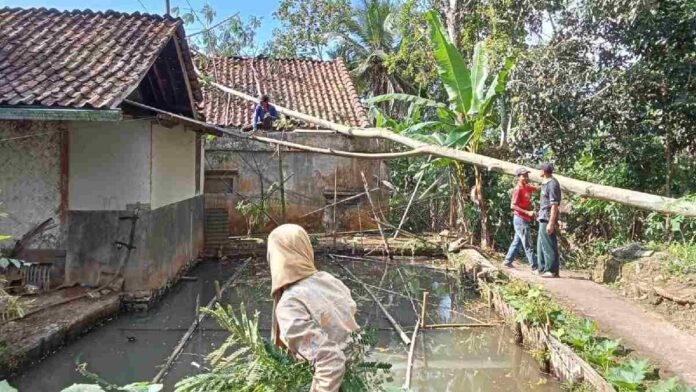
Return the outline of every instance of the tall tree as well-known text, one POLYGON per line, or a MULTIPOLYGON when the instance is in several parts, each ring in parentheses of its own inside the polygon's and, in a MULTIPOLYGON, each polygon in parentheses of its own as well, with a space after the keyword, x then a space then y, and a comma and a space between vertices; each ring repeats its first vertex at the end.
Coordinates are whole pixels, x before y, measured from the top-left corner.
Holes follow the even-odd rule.
POLYGON ((182 18, 185 24, 199 27, 197 31, 190 32, 187 36, 190 45, 193 49, 210 55, 231 56, 237 55, 246 56, 253 56, 259 53, 261 48, 256 45, 256 33, 262 22, 261 18, 254 16, 244 19, 237 13, 217 21, 217 12, 206 2, 200 9, 174 7, 171 14, 182 18))
POLYGON ((399 8, 389 0, 365 0, 361 5, 354 9, 352 18, 345 22, 346 31, 337 33, 337 47, 332 55, 343 57, 347 62, 362 94, 367 96, 412 91, 413 89, 409 82, 398 73, 390 70, 387 63, 389 57, 398 51, 401 39, 400 31, 397 25, 399 8))
MULTIPOLYGON (((489 60, 485 43, 481 42, 475 45, 472 60, 469 66, 451 41, 436 12, 432 11, 426 14, 429 26, 433 54, 441 83, 447 94, 448 105, 417 96, 404 94, 391 94, 374 98, 370 102, 379 102, 387 100, 402 100, 417 106, 424 106, 434 109, 434 117, 399 131, 403 133, 416 135, 428 142, 466 150, 477 154, 485 131, 496 125, 497 120, 493 106, 495 99, 504 91, 508 73, 513 65, 513 59, 508 59, 502 69, 491 78, 489 68, 489 60)), ((474 201, 479 208, 481 243, 483 247, 492 246, 486 203, 484 199, 482 178, 479 171, 475 169, 474 201)), ((455 179, 459 184, 460 196, 467 187, 463 168, 460 162, 448 160, 436 159, 433 164, 441 165, 445 163, 454 167, 455 179)))
POLYGON ((274 17, 280 21, 281 26, 273 30, 273 38, 268 47, 268 51, 275 57, 294 58, 298 57, 320 59, 324 59, 335 35, 345 31, 345 21, 350 20, 351 8, 349 0, 281 0, 277 9, 274 13, 274 17))

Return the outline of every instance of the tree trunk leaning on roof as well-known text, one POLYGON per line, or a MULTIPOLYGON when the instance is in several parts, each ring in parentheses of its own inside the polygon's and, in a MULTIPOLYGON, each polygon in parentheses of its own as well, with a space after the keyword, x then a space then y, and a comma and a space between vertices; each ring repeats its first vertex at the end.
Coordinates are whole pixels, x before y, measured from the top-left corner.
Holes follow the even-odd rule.
MULTIPOLYGON (((517 169, 524 166, 465 151, 427 144, 382 128, 356 128, 339 124, 275 105, 277 111, 287 116, 317 125, 322 128, 332 130, 349 137, 375 138, 388 140, 413 149, 402 153, 380 154, 370 154, 350 153, 342 156, 361 155, 364 159, 370 156, 374 158, 389 159, 399 156, 420 155, 432 155, 451 159, 475 165, 481 168, 513 176, 517 169)), ((560 175, 554 175, 560 183, 563 190, 580 196, 623 204, 641 209, 673 215, 682 215, 686 217, 696 217, 696 202, 681 200, 630 190, 587 182, 560 175)), ((211 85, 223 91, 248 101, 255 102, 255 98, 226 86, 210 81, 211 85)), ((524 167, 531 172, 529 178, 539 184, 542 180, 537 170, 530 167, 524 167)), ((338 151, 334 153, 318 151, 329 155, 340 155, 338 151)), ((294 148, 309 150, 311 147, 302 148, 294 144, 294 148)), ((214 127, 220 131, 230 133, 222 128, 214 127)))

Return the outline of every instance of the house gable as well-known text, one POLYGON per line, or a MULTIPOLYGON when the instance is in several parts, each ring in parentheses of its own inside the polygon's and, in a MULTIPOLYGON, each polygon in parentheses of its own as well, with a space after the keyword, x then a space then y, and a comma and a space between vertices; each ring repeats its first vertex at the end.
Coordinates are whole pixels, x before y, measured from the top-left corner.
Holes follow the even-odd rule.
POLYGON ((142 101, 153 106, 190 116, 195 116, 193 101, 201 96, 184 36, 182 22, 179 18, 135 13, 129 14, 116 12, 68 11, 41 8, 37 9, 1 8, 0 13, 0 108, 11 108, 16 119, 19 109, 53 109, 55 113, 62 113, 67 120, 69 115, 57 111, 65 109, 100 110, 118 109, 126 98, 142 101))

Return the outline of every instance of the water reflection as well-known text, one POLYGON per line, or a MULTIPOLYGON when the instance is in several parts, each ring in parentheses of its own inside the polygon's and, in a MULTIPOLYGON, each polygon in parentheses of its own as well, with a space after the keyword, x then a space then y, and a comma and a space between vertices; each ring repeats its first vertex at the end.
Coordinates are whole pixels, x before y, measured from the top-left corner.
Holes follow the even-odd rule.
MULTIPOLYGON (((49 391, 85 380, 73 370, 75 359, 78 355, 89 363, 91 369, 110 381, 123 384, 152 377, 192 320, 195 299, 199 291, 203 303, 212 296, 213 280, 222 280, 233 272, 233 267, 214 264, 204 264, 195 271, 199 279, 195 285, 190 282, 179 284, 155 310, 144 314, 127 314, 87 335, 13 381, 20 385, 20 391, 49 391), (136 336, 138 344, 129 345, 119 338, 125 333, 136 336)), ((510 332, 506 327, 423 331, 417 339, 412 385, 412 391, 507 391, 531 391, 552 392, 561 391, 558 383, 543 376, 531 356, 515 344, 510 332)), ((373 263, 345 263, 359 277, 374 288, 375 294, 408 334, 417 321, 423 291, 430 291, 426 321, 430 324, 463 323, 474 322, 472 317, 488 323, 491 317, 475 293, 463 287, 458 277, 430 270, 373 263)), ((359 283, 350 280, 341 268, 318 257, 317 266, 341 278, 351 290, 359 306, 357 317, 360 324, 377 331, 378 344, 372 359, 393 364, 394 387, 403 385, 406 369, 407 351, 381 312, 359 283)), ((271 322, 270 277, 266 261, 259 258, 223 296, 223 302, 236 307, 243 302, 249 312, 260 312, 259 326, 268 337, 271 322)), ((199 372, 205 356, 216 348, 227 336, 212 320, 207 319, 185 348, 165 379, 165 391, 171 391, 176 381, 199 372)))
MULTIPOLYGON (((450 323, 451 319, 452 307, 452 300, 449 289, 447 292, 443 293, 440 297, 438 305, 438 311, 439 319, 442 324, 446 324, 450 323)), ((440 285, 436 280, 432 286, 434 292, 437 292, 440 285)))

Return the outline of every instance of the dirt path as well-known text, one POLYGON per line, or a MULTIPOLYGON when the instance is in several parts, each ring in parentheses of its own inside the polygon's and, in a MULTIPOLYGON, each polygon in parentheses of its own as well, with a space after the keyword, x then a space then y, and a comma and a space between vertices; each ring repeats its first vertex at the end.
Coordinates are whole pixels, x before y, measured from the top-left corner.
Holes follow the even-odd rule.
POLYGON ((523 279, 531 283, 543 285, 552 296, 578 313, 596 321, 601 331, 611 338, 620 339, 623 344, 650 359, 664 371, 678 375, 687 383, 696 386, 696 337, 678 329, 658 314, 644 309, 607 288, 588 280, 571 277, 552 279, 546 279, 532 274, 530 270, 523 267, 505 270, 513 276, 523 279))

